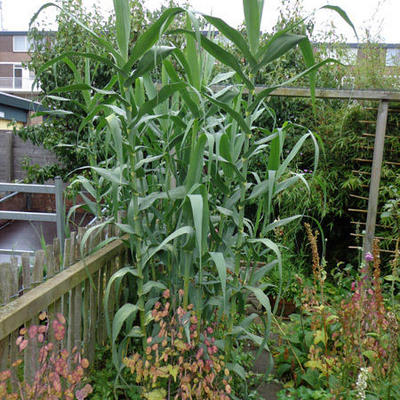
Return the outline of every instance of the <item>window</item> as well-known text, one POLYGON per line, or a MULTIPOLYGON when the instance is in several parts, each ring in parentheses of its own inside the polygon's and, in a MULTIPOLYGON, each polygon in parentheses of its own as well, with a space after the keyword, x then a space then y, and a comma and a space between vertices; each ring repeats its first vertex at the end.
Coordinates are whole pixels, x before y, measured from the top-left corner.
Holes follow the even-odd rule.
POLYGON ((400 66, 400 48, 387 48, 386 51, 386 66, 400 66))
POLYGON ((27 36, 13 36, 13 51, 16 52, 27 52, 29 51, 30 43, 27 36))
POLYGON ((14 88, 16 89, 20 89, 22 88, 23 70, 21 65, 14 65, 14 88))
POLYGON ((345 50, 345 54, 343 58, 345 63, 349 65, 355 65, 357 60, 358 49, 352 47, 345 50))
POLYGON ((342 47, 336 46, 338 47, 328 47, 322 50, 323 58, 333 58, 338 60, 346 65, 355 65, 357 60, 358 48, 354 47, 342 47))

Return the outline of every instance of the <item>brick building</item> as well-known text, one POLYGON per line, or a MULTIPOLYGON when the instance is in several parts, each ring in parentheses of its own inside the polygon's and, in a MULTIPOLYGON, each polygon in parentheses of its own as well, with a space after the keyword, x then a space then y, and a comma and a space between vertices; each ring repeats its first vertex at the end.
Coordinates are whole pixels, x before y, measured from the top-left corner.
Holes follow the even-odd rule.
POLYGON ((0 92, 12 94, 17 96, 33 98, 39 92, 39 88, 37 87, 31 88, 34 81, 34 74, 22 65, 29 60, 29 49, 30 45, 27 31, 0 31, 0 92))

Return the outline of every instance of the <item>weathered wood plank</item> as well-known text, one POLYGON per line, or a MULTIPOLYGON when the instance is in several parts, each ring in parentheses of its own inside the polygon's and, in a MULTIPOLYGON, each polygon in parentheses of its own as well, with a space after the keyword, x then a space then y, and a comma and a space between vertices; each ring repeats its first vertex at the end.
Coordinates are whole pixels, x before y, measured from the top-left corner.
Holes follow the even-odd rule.
POLYGON ((37 250, 35 254, 35 258, 34 265, 32 273, 32 285, 33 287, 37 286, 43 282, 44 265, 45 259, 45 251, 43 250, 37 250))
POLYGON ((368 209, 365 236, 363 250, 363 254, 372 251, 373 242, 375 234, 375 229, 377 214, 380 181, 383 158, 385 137, 388 113, 388 101, 381 101, 379 105, 376 127, 376 132, 375 136, 373 160, 372 166, 371 177, 369 192, 368 209))
POLYGON ((90 339, 90 325, 89 321, 90 315, 90 284, 89 279, 84 280, 83 297, 83 315, 82 313, 83 319, 83 350, 88 353, 88 349, 87 347, 89 343, 90 339))
MULTIPOLYGON (((11 290, 12 298, 18 297, 19 293, 19 285, 18 272, 19 268, 18 263, 18 257, 11 257, 11 275, 12 279, 11 284, 11 290)), ((19 357, 19 351, 16 342, 17 338, 19 335, 18 329, 10 334, 10 362, 11 364, 16 361, 19 357)), ((11 383, 13 391, 17 391, 17 375, 16 370, 12 369, 11 383)))
MULTIPOLYGON (((0 290, 0 304, 5 304, 9 302, 11 295, 12 280, 11 273, 11 263, 2 263, 0 266, 0 283, 1 281, 0 290)), ((4 337, 0 342, 0 372, 8 368, 8 364, 10 351, 9 343, 10 339, 9 337, 4 337)))
POLYGON ((25 291, 30 289, 31 285, 31 280, 30 261, 30 257, 29 253, 23 253, 21 257, 22 267, 22 287, 25 294, 25 291))
POLYGON ((32 290, 25 295, 11 302, 0 309, 0 340, 8 335, 19 327, 33 315, 37 314, 54 301, 82 282, 88 277, 88 273, 92 275, 102 267, 107 262, 114 259, 119 253, 123 251, 125 244, 122 240, 115 240, 87 257, 85 260, 80 261, 56 275, 32 290))
MULTIPOLYGON (((375 101, 385 100, 388 101, 400 101, 400 91, 360 89, 356 90, 350 89, 333 89, 315 88, 315 98, 338 99, 351 99, 375 101)), ((309 88, 293 87, 281 87, 272 91, 268 96, 297 97, 311 97, 311 93, 309 88)), ((267 86, 260 85, 255 87, 255 93, 257 94, 268 88, 267 86)), ((215 90, 220 90, 226 88, 226 85, 214 85, 211 87, 215 90)), ((248 89, 244 89, 244 93, 248 93, 248 89)))
POLYGON ((89 297, 90 303, 90 339, 88 349, 88 358, 90 362, 94 361, 95 350, 96 340, 96 336, 98 317, 98 301, 99 279, 100 274, 97 270, 93 275, 93 284, 90 285, 90 293, 89 297))

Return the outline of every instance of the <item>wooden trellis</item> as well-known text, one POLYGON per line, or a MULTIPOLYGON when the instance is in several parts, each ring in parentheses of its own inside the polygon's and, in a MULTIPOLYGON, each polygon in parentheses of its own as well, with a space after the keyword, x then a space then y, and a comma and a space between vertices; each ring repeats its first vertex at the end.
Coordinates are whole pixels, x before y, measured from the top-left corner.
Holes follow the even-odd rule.
MULTIPOLYGON (((370 173, 366 171, 354 171, 371 176, 368 188, 369 192, 368 198, 364 196, 351 195, 368 201, 368 210, 356 210, 367 214, 365 226, 365 234, 363 235, 363 254, 372 250, 372 246, 375 235, 376 223, 378 211, 379 190, 380 184, 386 133, 389 106, 389 102, 400 102, 400 91, 376 90, 350 90, 328 89, 316 89, 315 94, 316 98, 353 100, 368 101, 375 101, 379 102, 376 122, 374 121, 363 121, 376 123, 375 134, 364 133, 363 135, 374 136, 373 156, 372 160, 357 160, 363 162, 371 162, 372 164, 370 173)), ((270 94, 274 96, 293 97, 310 97, 310 90, 302 88, 279 88, 270 94)), ((387 163, 400 166, 400 163, 395 162, 385 161, 387 163)), ((266 87, 257 87, 256 92, 262 91, 266 87)))

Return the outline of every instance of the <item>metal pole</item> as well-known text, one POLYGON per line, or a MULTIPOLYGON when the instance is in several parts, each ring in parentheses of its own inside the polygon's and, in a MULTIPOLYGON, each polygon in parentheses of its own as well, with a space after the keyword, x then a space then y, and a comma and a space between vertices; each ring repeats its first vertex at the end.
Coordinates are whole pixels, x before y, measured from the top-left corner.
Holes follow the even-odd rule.
POLYGON ((388 109, 388 101, 381 101, 379 105, 376 127, 373 160, 371 174, 371 178, 369 191, 368 210, 365 235, 363 253, 364 254, 372 251, 373 242, 375 234, 375 229, 377 214, 380 181, 384 147, 385 135, 387 123, 388 109))
POLYGON ((65 227, 64 226, 64 215, 63 192, 63 183, 61 177, 57 176, 55 179, 55 188, 56 210, 56 217, 57 231, 57 235, 60 241, 61 254, 63 254, 64 246, 65 227))

